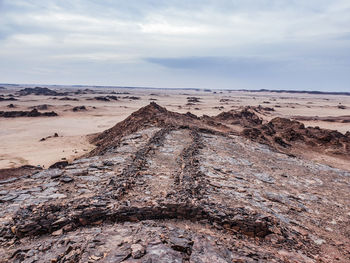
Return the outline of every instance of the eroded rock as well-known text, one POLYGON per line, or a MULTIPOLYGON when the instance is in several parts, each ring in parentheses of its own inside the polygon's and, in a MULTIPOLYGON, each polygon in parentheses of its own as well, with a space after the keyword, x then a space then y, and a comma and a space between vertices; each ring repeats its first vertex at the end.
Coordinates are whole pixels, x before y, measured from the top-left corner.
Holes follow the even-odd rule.
POLYGON ((211 127, 208 121, 189 114, 184 115, 170 112, 157 105, 151 105, 133 114, 129 118, 96 137, 97 149, 85 157, 66 165, 18 176, 12 175, 0 183, 0 254, 5 262, 289 262, 324 262, 349 262, 350 240, 347 231, 350 176, 349 172, 284 154, 266 146, 226 132, 227 127, 220 131, 220 126, 211 127))

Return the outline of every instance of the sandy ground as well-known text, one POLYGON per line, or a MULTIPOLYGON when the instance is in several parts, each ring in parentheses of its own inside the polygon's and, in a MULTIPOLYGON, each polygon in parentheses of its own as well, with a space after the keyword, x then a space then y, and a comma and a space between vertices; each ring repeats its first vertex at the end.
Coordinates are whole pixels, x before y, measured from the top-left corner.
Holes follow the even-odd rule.
MULTIPOLYGON (((67 97, 80 99, 77 101, 62 101, 49 96, 38 96, 32 95, 16 97, 19 101, 0 101, 0 111, 21 110, 28 111, 30 107, 45 104, 51 105, 47 111, 54 111, 60 115, 56 117, 38 117, 0 118, 0 169, 16 167, 27 164, 46 167, 60 160, 72 160, 84 154, 95 147, 89 143, 87 135, 103 131, 111 127, 128 116, 133 112, 153 100, 169 110, 184 113, 189 111, 198 116, 207 115, 216 115, 221 112, 247 105, 270 107, 275 109, 270 115, 265 116, 266 120, 279 116, 288 118, 297 116, 326 117, 330 116, 334 117, 350 115, 350 96, 320 95, 277 93, 260 93, 214 90, 210 92, 190 90, 129 89, 120 88, 110 89, 96 88, 92 90, 107 93, 105 94, 81 94, 67 97), (92 97, 111 95, 123 97, 128 96, 136 96, 142 98, 139 100, 121 99, 117 101, 103 102, 105 101, 87 100, 92 97), (193 105, 187 105, 187 97, 194 97, 200 98, 200 102, 193 105), (78 112, 72 112, 73 106, 86 106, 88 111, 78 112), (44 141, 39 140, 57 133, 59 137, 48 138, 44 141), (117 92, 127 92, 131 94, 108 94, 112 91, 117 92), (11 109, 6 106, 12 103, 17 107, 11 109), (346 109, 337 108, 341 103, 346 109)), ((343 133, 350 131, 350 123, 319 121, 302 121, 307 126, 317 126, 324 128, 337 130, 343 133)), ((0 90, 0 94, 6 95, 13 94, 21 88, 8 88, 4 90, 0 90)), ((70 92, 78 88, 71 88, 70 92)), ((60 91, 57 87, 52 89, 60 91)))

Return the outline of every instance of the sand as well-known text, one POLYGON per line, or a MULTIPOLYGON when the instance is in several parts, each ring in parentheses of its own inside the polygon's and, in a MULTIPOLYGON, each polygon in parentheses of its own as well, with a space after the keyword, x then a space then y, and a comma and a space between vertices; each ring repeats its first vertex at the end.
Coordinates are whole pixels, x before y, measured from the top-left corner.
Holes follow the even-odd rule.
MULTIPOLYGON (((185 113, 189 111, 197 116, 208 115, 212 116, 224 111, 249 105, 254 106, 260 105, 275 109, 263 118, 269 120, 275 117, 315 116, 322 117, 330 116, 335 117, 350 115, 350 96, 322 95, 278 93, 261 92, 257 93, 249 92, 212 90, 212 92, 189 90, 134 89, 124 88, 106 89, 97 88, 93 90, 107 94, 87 94, 69 95, 70 98, 78 98, 80 101, 64 101, 58 100, 60 97, 31 95, 17 97, 18 101, 0 101, 0 111, 21 110, 30 110, 29 107, 45 104, 51 105, 46 111, 54 111, 60 115, 56 117, 36 117, 0 118, 0 169, 18 167, 22 165, 39 165, 46 168, 57 161, 64 160, 72 160, 83 155, 92 150, 95 146, 89 143, 89 135, 106 130, 125 118, 141 107, 147 105, 150 101, 154 101, 170 110, 185 113), (92 100, 87 100, 93 97, 111 95, 120 97, 131 96, 138 96, 140 100, 121 99, 108 102, 92 100), (187 97, 197 97, 201 101, 193 105, 186 105, 188 102, 187 97), (87 111, 77 112, 72 111, 73 106, 86 106, 87 111), (60 136, 48 138, 44 141, 39 141, 43 138, 54 135, 55 132, 60 136), (108 94, 112 91, 117 92, 127 92, 131 94, 108 94), (7 108, 10 103, 14 104, 17 108, 7 108), (341 103, 346 109, 337 108, 341 103)), ((324 128, 337 130, 343 133, 350 131, 350 123, 318 121, 301 121, 307 126, 317 126, 324 128)), ((0 91, 2 95, 14 94, 20 87, 0 91)), ((77 90, 77 88, 72 88, 68 91, 77 90)))

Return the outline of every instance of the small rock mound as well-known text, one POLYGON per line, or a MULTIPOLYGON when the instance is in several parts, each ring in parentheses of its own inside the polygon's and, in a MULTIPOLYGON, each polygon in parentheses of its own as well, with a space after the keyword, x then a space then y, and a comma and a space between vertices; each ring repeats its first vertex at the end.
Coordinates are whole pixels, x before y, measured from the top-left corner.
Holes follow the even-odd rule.
POLYGON ((72 108, 72 111, 75 112, 81 111, 85 111, 88 109, 83 105, 81 106, 77 106, 72 108))
POLYGON ((17 178, 23 176, 27 176, 35 173, 36 172, 41 170, 42 168, 29 165, 26 165, 16 168, 0 169, 0 180, 4 180, 6 179, 13 180, 17 180, 17 178), (9 179, 12 178, 14 179, 9 179))
POLYGON ((64 98, 60 98, 59 100, 64 101, 78 101, 80 100, 76 98, 66 97, 62 97, 64 98))
POLYGON ((251 107, 246 107, 240 111, 231 110, 231 111, 221 113, 215 117, 215 120, 220 121, 234 125, 240 125, 244 127, 250 127, 262 124, 262 119, 253 111, 251 107))
POLYGON ((121 138, 135 132, 152 126, 159 127, 165 127, 169 126, 178 127, 193 127, 199 129, 207 129, 213 132, 218 131, 217 127, 210 126, 208 123, 201 120, 195 115, 190 113, 184 114, 169 111, 165 108, 160 106, 154 102, 151 102, 150 104, 131 114, 128 118, 111 128, 92 138, 91 142, 99 146, 89 154, 92 155, 100 154, 106 151, 106 149, 117 146, 121 138))
POLYGON ((103 101, 108 102, 112 100, 117 101, 118 99, 118 97, 113 95, 110 95, 106 96, 97 96, 92 99, 99 101, 103 101))
POLYGON ((320 151, 324 154, 335 154, 345 157, 350 155, 350 137, 337 131, 322 129, 315 127, 306 127, 300 122, 284 118, 275 118, 267 123, 263 123, 263 119, 257 114, 254 107, 246 107, 239 111, 233 110, 227 112, 223 112, 214 117, 207 116, 199 117, 191 113, 182 114, 169 111, 165 108, 160 106, 153 101, 150 104, 131 114, 128 118, 109 129, 93 137, 91 142, 98 146, 88 156, 92 156, 105 153, 106 151, 119 145, 121 138, 140 130, 150 127, 185 127, 203 130, 210 133, 217 133, 242 135, 254 141, 266 144, 274 148, 289 154, 296 149, 306 149, 310 151, 320 151), (231 126, 226 125, 235 125, 243 128, 243 130, 238 130, 231 126))
POLYGON ((350 138, 346 135, 334 130, 322 129, 318 127, 306 127, 300 122, 278 117, 265 124, 254 127, 247 128, 243 132, 244 135, 249 138, 278 148, 280 146, 285 147, 297 146, 303 148, 308 147, 317 147, 312 150, 317 148, 335 154, 342 154, 346 155, 350 153, 350 138))
POLYGON ((38 105, 30 107, 32 109, 43 110, 47 110, 53 105, 44 104, 40 104, 42 105, 38 105))
POLYGON ((0 101, 17 101, 17 99, 13 97, 7 97, 7 98, 3 96, 0 96, 0 101))
POLYGON ((23 117, 40 117, 42 116, 47 117, 51 117, 58 116, 58 114, 57 113, 53 111, 49 112, 40 112, 36 109, 34 109, 30 111, 0 111, 0 117, 8 118, 23 117))
POLYGON ((18 94, 22 96, 32 95, 36 95, 53 96, 59 96, 68 94, 66 93, 60 93, 45 87, 36 87, 34 88, 25 88, 18 91, 18 94))

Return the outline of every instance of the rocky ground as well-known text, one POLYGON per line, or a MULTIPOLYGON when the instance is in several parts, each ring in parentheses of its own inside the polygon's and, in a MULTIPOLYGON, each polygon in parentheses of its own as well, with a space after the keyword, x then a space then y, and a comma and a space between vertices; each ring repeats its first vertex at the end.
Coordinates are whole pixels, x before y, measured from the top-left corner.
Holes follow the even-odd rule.
POLYGON ((282 121, 262 122, 256 109, 245 109, 219 116, 199 118, 192 114, 182 114, 170 112, 152 102, 112 128, 92 138, 97 148, 85 156, 69 164, 45 170, 37 170, 31 167, 17 175, 13 174, 0 181, 0 262, 208 262, 350 262, 350 172, 308 160, 297 154, 300 145, 311 145, 309 149, 348 160, 350 140, 348 135, 340 135, 328 130, 306 130, 296 124, 281 126, 282 121), (252 130, 258 133, 258 137, 252 137, 252 130))
POLYGON ((54 117, 59 115, 53 111, 49 112, 40 112, 36 109, 34 109, 30 111, 0 111, 0 117, 8 118, 23 117, 42 117, 40 116, 49 117, 54 117))

